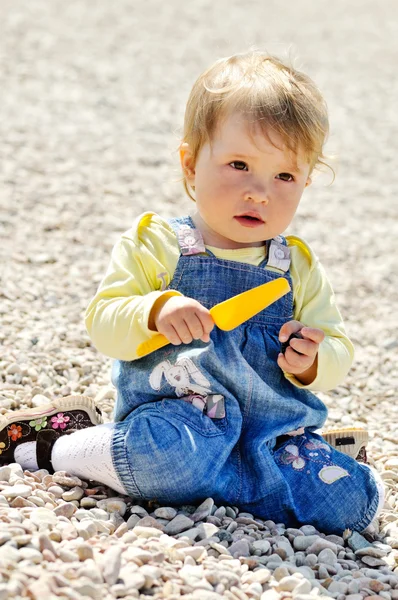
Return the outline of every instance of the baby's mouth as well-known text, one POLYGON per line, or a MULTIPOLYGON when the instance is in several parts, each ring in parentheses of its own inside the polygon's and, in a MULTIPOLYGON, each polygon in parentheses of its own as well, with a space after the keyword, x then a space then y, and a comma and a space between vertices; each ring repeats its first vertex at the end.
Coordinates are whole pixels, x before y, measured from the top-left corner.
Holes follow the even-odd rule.
POLYGON ((262 218, 259 213, 253 212, 247 212, 249 213, 245 213, 235 216, 234 219, 236 220, 242 225, 251 227, 256 226, 263 225, 264 221, 262 218))
POLYGON ((253 220, 258 220, 262 222, 264 222, 260 214, 256 211, 249 211, 236 216, 238 218, 245 218, 253 220))

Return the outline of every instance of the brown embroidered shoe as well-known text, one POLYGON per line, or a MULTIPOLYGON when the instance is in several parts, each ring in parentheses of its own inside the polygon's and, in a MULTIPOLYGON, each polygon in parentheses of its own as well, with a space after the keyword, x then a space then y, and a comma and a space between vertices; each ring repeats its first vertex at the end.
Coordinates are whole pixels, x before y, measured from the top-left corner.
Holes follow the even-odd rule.
POLYGON ((350 456, 359 462, 367 463, 366 446, 369 440, 369 435, 367 430, 360 428, 343 428, 341 429, 329 430, 322 433, 322 436, 328 444, 332 446, 337 450, 350 456))
POLYGON ((91 398, 83 396, 69 396, 51 401, 46 405, 36 408, 9 412, 0 417, 0 466, 15 462, 14 453, 16 446, 22 443, 36 441, 37 445, 36 450, 39 468, 45 468, 51 472, 51 450, 56 440, 62 435, 71 433, 77 430, 97 425, 103 422, 102 413, 91 398))

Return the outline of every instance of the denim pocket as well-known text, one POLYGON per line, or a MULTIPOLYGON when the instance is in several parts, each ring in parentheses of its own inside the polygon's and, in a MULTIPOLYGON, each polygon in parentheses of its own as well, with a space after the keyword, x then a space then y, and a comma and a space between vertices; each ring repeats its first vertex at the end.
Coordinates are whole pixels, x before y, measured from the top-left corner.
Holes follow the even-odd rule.
POLYGON ((226 416, 220 419, 212 419, 192 404, 181 400, 174 399, 172 400, 165 399, 156 404, 159 411, 163 411, 173 417, 185 423, 191 428, 206 437, 212 437, 224 434, 227 428, 228 423, 227 418, 227 410, 226 412, 226 416))

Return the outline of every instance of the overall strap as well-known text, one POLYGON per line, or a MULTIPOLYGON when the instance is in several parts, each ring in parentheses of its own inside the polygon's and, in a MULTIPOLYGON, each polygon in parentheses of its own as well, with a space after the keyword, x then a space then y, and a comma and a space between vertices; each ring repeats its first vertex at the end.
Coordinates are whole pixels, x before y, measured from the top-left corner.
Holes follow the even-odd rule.
POLYGON ((291 260, 290 249, 287 245, 286 239, 282 236, 279 235, 272 239, 267 242, 267 258, 264 265, 266 267, 271 267, 279 270, 285 273, 289 271, 291 260))
MULTIPOLYGON (((212 255, 210 251, 206 249, 201 233, 195 226, 190 216, 183 216, 185 217, 171 218, 169 222, 176 235, 180 250, 182 256, 201 254, 206 253, 212 255)), ((286 239, 279 235, 267 242, 267 257, 261 265, 266 268, 271 267, 285 273, 289 271, 291 259, 290 256, 290 249, 287 245, 286 239)))
POLYGON ((195 226, 190 216, 184 216, 186 217, 173 218, 169 220, 169 223, 175 232, 180 249, 180 253, 184 256, 206 253, 206 250, 202 236, 199 230, 195 226))

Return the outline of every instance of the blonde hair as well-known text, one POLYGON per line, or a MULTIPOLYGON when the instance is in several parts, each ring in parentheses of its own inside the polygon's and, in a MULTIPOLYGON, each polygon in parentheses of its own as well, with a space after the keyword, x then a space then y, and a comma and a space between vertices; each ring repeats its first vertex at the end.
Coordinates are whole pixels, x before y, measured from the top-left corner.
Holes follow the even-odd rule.
MULTIPOLYGON (((285 64, 278 58, 256 50, 223 58, 217 61, 197 79, 191 91, 186 107, 182 143, 187 142, 190 147, 194 164, 203 145, 211 142, 216 129, 224 117, 236 111, 243 114, 250 126, 260 125, 268 140, 270 130, 277 132, 288 150, 297 156, 298 151, 303 152, 312 169, 321 165, 327 165, 324 161, 323 147, 329 130, 327 106, 320 92, 310 77, 292 67, 285 64)), ((183 184, 186 192, 191 199, 195 200, 191 194, 184 174, 183 184)))

